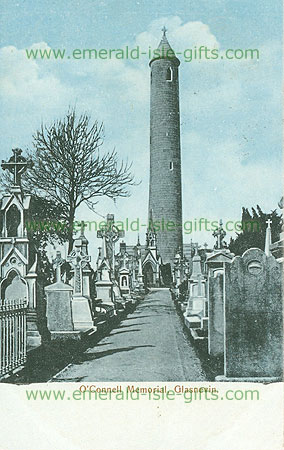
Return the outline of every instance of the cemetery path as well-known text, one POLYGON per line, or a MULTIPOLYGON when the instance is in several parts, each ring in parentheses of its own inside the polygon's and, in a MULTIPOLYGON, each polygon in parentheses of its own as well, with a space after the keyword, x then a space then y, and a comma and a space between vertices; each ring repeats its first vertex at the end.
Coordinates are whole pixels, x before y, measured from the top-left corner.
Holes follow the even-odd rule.
POLYGON ((137 307, 133 313, 128 315, 124 320, 95 346, 85 351, 80 359, 80 362, 71 364, 57 374, 53 381, 64 381, 72 382, 79 381, 182 381, 204 381, 206 378, 194 349, 187 337, 183 334, 182 325, 167 289, 159 289, 151 291, 137 307))

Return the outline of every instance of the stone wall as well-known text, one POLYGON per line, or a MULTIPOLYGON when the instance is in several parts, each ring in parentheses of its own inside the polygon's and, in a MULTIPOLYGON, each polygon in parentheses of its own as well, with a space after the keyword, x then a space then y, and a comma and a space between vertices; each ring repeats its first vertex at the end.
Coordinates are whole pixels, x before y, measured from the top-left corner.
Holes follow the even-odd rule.
MULTIPOLYGON (((150 116, 150 168, 149 209, 153 214, 153 221, 162 221, 163 218, 167 222, 172 221, 176 224, 182 224, 181 166, 180 145, 180 123, 179 100, 178 60, 157 59, 151 62, 151 93, 150 116), (167 80, 167 69, 172 68, 172 81, 167 80)), ((182 227, 177 227, 173 230, 169 231, 157 231, 157 245, 159 254, 162 256, 163 263, 172 262, 178 247, 182 247, 182 227)))

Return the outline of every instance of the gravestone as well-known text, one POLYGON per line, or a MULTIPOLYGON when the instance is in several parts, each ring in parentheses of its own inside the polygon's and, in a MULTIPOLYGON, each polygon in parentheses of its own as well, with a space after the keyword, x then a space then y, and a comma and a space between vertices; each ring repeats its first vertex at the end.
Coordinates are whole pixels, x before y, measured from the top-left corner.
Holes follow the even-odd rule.
POLYGON ((231 264, 226 263, 225 268, 224 306, 225 332, 224 376, 218 377, 215 380, 251 380, 256 381, 281 379, 282 373, 282 344, 283 340, 281 276, 280 264, 272 256, 267 257, 263 251, 255 247, 246 251, 242 257, 238 256, 234 258, 231 264))
POLYGON ((224 294, 223 290, 224 286, 224 274, 220 272, 216 272, 214 276, 209 277, 208 283, 209 285, 208 317, 208 353, 212 356, 218 356, 224 354, 224 294))
POLYGON ((56 282, 53 284, 45 287, 46 301, 46 306, 47 326, 52 340, 73 339, 78 339, 80 335, 80 332, 74 330, 74 326, 72 314, 72 297, 73 287, 62 282, 61 277, 61 267, 65 261, 61 257, 61 252, 57 250, 56 257, 53 261, 56 271, 56 282))

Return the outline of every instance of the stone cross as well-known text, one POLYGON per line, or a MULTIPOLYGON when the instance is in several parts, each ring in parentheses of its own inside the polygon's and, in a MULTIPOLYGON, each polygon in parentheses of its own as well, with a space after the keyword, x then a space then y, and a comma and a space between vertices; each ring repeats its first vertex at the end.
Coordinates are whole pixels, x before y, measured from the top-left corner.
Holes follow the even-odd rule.
POLYGON ((272 220, 270 219, 269 218, 266 222, 266 223, 268 226, 268 228, 271 228, 272 220))
POLYGON ((75 243, 75 250, 72 251, 70 255, 67 256, 67 261, 70 263, 74 270, 74 295, 81 296, 83 295, 83 268, 90 262, 91 258, 90 256, 83 253, 80 245, 76 244, 76 240, 75 243))
POLYGON ((22 150, 18 148, 11 150, 13 151, 13 155, 6 163, 3 159, 1 166, 3 170, 8 170, 13 176, 13 181, 15 186, 20 186, 21 180, 21 175, 25 172, 28 167, 32 167, 33 163, 31 161, 27 161, 22 155, 21 157, 22 150))
POLYGON ((215 245, 215 249, 220 249, 224 248, 224 237, 226 236, 226 232, 224 230, 222 226, 222 220, 220 220, 218 229, 213 232, 213 237, 216 237, 217 239, 217 241, 215 245))
POLYGON ((163 36, 166 36, 167 28, 164 26, 161 31, 163 32, 163 36))
POLYGON ((106 226, 97 232, 97 237, 103 239, 103 257, 107 257, 111 266, 114 270, 114 248, 115 244, 119 239, 124 237, 126 233, 122 230, 119 230, 114 224, 114 215, 108 213, 107 217, 107 221, 106 226))
POLYGON ((64 263, 65 261, 61 256, 61 252, 57 250, 55 259, 52 260, 54 267, 55 265, 56 271, 56 281, 57 283, 61 281, 61 267, 64 263))

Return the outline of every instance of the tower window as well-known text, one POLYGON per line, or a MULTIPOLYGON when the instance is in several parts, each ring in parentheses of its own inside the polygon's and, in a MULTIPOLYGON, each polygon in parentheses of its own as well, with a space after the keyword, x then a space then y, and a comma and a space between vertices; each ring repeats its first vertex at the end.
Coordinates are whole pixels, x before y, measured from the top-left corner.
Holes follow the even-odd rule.
POLYGON ((172 172, 173 168, 173 162, 171 160, 170 165, 170 169, 172 172))
POLYGON ((170 66, 167 70, 167 74, 166 79, 167 81, 172 82, 173 80, 173 70, 170 66))

